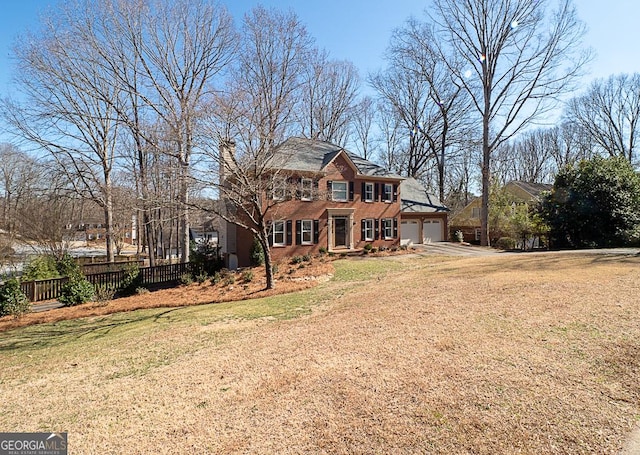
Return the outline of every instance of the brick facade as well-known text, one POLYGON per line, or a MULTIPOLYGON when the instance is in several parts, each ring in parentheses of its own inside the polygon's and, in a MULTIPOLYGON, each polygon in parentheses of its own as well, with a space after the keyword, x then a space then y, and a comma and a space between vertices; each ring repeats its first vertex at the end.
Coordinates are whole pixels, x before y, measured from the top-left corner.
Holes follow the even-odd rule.
MULTIPOLYGON (((321 248, 338 253, 359 250, 369 243, 375 247, 397 247, 400 242, 400 178, 377 177, 360 175, 345 154, 339 154, 318 174, 312 175, 308 173, 288 174, 289 198, 276 204, 267 213, 267 217, 271 222, 272 258, 276 261, 292 256, 318 253, 321 248), (302 200, 302 178, 313 180, 312 197, 308 200, 302 200), (343 196, 345 200, 333 200, 332 194, 343 196)), ((238 228, 236 240, 236 251, 239 266, 249 265, 253 238, 250 232, 238 228)))

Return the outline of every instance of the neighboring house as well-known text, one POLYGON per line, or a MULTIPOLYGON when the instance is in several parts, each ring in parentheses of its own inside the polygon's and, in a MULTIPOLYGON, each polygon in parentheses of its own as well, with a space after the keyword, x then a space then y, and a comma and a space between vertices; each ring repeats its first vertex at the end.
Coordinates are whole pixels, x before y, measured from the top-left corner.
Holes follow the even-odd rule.
POLYGON ((412 178, 407 178, 401 184, 401 245, 429 243, 447 240, 447 220, 448 210, 437 197, 427 192, 423 186, 416 180, 412 178))
MULTIPOLYGON (((481 222, 480 218, 481 208, 481 198, 478 197, 473 200, 458 213, 451 217, 449 221, 449 230, 451 238, 455 238, 455 231, 461 231, 465 242, 474 243, 479 243, 481 234, 481 222)), ((511 181, 504 186, 504 191, 509 195, 510 203, 514 205, 537 203, 540 199, 543 192, 550 191, 554 185, 516 181, 511 181)))
MULTIPOLYGON (((267 212, 270 228, 271 257, 276 261, 287 257, 317 253, 321 248, 329 252, 344 253, 360 250, 367 244, 380 248, 400 247, 400 230, 401 206, 399 191, 403 178, 334 144, 310 139, 290 138, 275 149, 273 162, 279 162, 277 173, 282 182, 274 182, 272 192, 265 196, 280 201, 267 212)), ((253 238, 252 233, 228 223, 221 235, 223 251, 227 254, 230 267, 249 265, 253 238)))

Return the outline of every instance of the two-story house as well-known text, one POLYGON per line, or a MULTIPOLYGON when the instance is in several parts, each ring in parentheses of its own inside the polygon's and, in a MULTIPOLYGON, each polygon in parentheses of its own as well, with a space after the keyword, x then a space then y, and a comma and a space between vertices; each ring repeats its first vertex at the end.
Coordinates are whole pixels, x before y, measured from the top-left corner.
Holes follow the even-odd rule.
MULTIPOLYGON (((318 253, 322 247, 325 251, 340 253, 360 250, 369 244, 377 248, 400 246, 399 228, 401 215, 400 186, 403 178, 336 145, 322 141, 299 138, 289 138, 275 149, 273 163, 277 163, 278 173, 266 197, 276 201, 267 213, 272 258, 277 261, 290 256, 318 253)), ((231 258, 230 265, 249 266, 253 237, 252 233, 228 223, 222 237, 223 249, 231 258)))

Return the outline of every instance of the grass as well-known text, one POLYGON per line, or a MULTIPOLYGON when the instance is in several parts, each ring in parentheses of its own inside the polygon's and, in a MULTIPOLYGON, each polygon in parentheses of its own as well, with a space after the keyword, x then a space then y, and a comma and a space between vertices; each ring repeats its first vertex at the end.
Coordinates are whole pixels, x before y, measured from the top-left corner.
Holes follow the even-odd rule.
POLYGON ((640 257, 546 254, 478 258, 407 257, 337 260, 334 280, 302 292, 234 303, 144 310, 27 327, 0 333, 0 427, 5 431, 69 431, 72 453, 537 453, 619 453, 640 418, 640 316, 637 299, 640 283, 640 257))

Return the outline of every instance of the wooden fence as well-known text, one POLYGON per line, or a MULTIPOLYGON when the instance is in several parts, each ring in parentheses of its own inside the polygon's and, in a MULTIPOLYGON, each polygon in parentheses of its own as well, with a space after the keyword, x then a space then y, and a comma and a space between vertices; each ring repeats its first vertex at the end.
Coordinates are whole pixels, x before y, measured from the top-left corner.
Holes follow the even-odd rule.
MULTIPOLYGON (((193 270, 191 263, 180 263, 160 266, 140 268, 138 282, 141 287, 151 287, 168 283, 177 283, 185 273, 189 273, 193 270)), ((29 300, 33 302, 56 299, 60 296, 62 286, 68 281, 67 277, 61 278, 31 281, 21 283, 21 288, 29 300)), ((86 279, 96 287, 101 286, 110 286, 116 289, 122 288, 127 273, 126 269, 106 272, 86 274, 86 279)))

